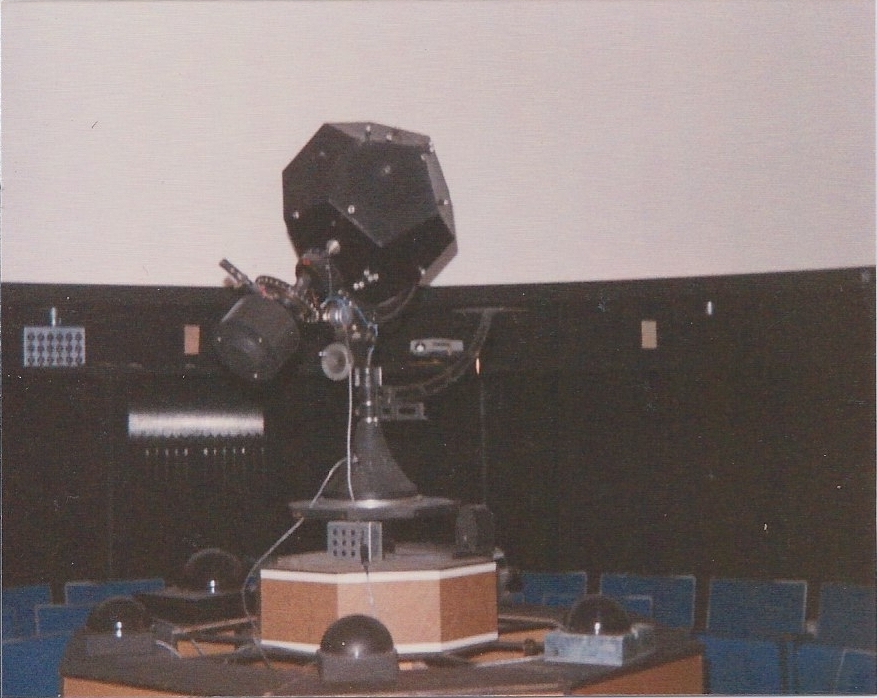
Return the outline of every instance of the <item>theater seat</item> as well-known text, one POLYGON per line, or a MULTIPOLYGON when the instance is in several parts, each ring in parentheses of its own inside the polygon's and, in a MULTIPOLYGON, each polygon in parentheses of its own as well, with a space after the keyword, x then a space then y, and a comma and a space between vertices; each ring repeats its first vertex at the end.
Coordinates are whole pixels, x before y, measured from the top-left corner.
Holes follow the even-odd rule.
POLYGON ((861 650, 847 649, 843 653, 840 667, 834 689, 834 693, 838 695, 852 694, 873 695, 877 694, 877 655, 873 652, 861 650))
POLYGON ((520 576, 524 603, 541 605, 570 607, 578 598, 586 593, 587 587, 587 575, 584 571, 550 572, 521 571, 520 576))
POLYGON ((93 607, 92 605, 49 604, 37 606, 35 610, 37 631, 38 635, 71 634, 84 626, 93 607))
POLYGON ((822 643, 866 650, 874 650, 877 643, 875 624, 877 613, 875 606, 875 587, 830 582, 823 583, 820 589, 819 608, 817 622, 816 639, 822 643))
POLYGON ((703 634, 698 638, 704 645, 705 653, 707 689, 709 693, 728 695, 774 695, 786 692, 783 673, 783 664, 780 645, 775 641, 750 638, 738 638, 703 634))
POLYGON ((788 692, 790 684, 789 677, 797 642, 804 636, 807 583, 801 580, 713 579, 710 584, 706 631, 698 635, 705 648, 707 682, 710 692, 726 694, 771 694, 788 692))
POLYGON ((657 624, 669 627, 691 629, 694 624, 696 579, 693 575, 655 576, 609 573, 601 575, 600 586, 601 593, 625 603, 625 598, 630 597, 645 596, 651 598, 652 611, 651 615, 657 624))
POLYGON ((36 631, 35 609, 36 605, 52 603, 51 587, 47 584, 37 584, 5 588, 2 591, 3 625, 3 638, 25 637, 34 635, 36 631))
POLYGON ((2 695, 22 698, 56 696, 60 694, 60 675, 59 668, 70 634, 58 634, 6 640, 2 641, 2 695))
POLYGON ((73 581, 65 583, 64 592, 66 604, 75 605, 93 605, 112 597, 119 596, 133 596, 138 593, 146 593, 164 590, 164 580, 160 578, 144 578, 142 579, 98 581, 73 581))

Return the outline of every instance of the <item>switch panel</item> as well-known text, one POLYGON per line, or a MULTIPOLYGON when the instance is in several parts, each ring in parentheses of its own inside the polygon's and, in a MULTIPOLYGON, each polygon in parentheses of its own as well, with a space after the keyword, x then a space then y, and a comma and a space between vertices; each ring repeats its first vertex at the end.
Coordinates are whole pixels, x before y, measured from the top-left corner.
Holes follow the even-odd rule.
POLYGON ((86 362, 85 328, 70 326, 47 326, 43 327, 23 327, 23 366, 27 368, 72 368, 84 366, 86 362))

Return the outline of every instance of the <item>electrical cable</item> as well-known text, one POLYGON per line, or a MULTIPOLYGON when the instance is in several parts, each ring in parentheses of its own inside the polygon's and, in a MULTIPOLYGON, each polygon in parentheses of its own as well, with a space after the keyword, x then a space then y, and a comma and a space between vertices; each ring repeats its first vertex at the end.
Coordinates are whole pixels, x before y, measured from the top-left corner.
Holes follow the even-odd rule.
POLYGON ((321 495, 331 478, 340 466, 346 462, 346 458, 342 458, 334 464, 324 479, 316 495, 312 499, 309 505, 310 508, 314 505, 321 495))
POLYGON ((154 640, 154 644, 171 653, 177 658, 181 658, 182 656, 178 649, 171 644, 162 640, 154 640))
POLYGON ((379 303, 376 309, 376 315, 378 316, 379 322, 384 323, 393 319, 399 315, 407 306, 414 296, 419 288, 419 283, 413 283, 409 289, 405 290, 393 297, 379 303))
MULTIPOLYGON (((258 638, 259 632, 254 615, 250 613, 247 603, 247 593, 248 583, 268 557, 281 545, 304 523, 305 519, 300 518, 283 534, 273 543, 263 555, 259 557, 250 569, 245 578, 240 591, 243 610, 253 632, 255 646, 266 667, 272 668, 258 638)), ((310 506, 314 505, 321 495, 331 478, 346 459, 341 459, 334 464, 323 480, 316 494, 310 502, 310 506)))
POLYGON ((346 468, 347 484, 351 502, 355 502, 352 480, 352 440, 353 418, 354 409, 353 402, 353 391, 354 371, 350 370, 348 377, 348 413, 346 443, 346 468))
POLYGON ((368 556, 363 555, 363 551, 361 551, 360 555, 366 578, 366 585, 369 601, 373 616, 377 618, 378 616, 371 581, 369 565, 369 561, 365 558, 368 556))

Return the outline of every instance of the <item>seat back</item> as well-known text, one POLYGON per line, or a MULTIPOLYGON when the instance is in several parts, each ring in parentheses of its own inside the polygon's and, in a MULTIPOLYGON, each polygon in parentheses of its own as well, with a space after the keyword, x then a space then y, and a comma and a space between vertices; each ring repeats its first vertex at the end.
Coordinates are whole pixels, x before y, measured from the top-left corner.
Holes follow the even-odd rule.
POLYGON ((652 616, 657 623, 666 627, 685 628, 690 629, 694 626, 695 606, 696 578, 692 575, 651 576, 609 573, 601 575, 600 592, 624 603, 625 597, 647 596, 652 598, 652 616))
POLYGON ((49 604, 37 606, 35 610, 36 614, 36 627, 38 635, 65 634, 71 634, 85 625, 93 606, 89 605, 49 604))
POLYGON ((551 606, 558 606, 569 607, 581 596, 585 594, 587 589, 587 575, 584 571, 549 572, 521 571, 520 576, 524 603, 551 606))
POLYGON ((846 649, 843 653, 833 693, 840 695, 858 694, 867 695, 877 695, 877 656, 875 652, 851 649, 846 649))
POLYGON ((777 638, 784 635, 801 636, 805 630, 807 583, 802 580, 713 579, 710 584, 706 629, 708 633, 739 637, 777 638))
POLYGON ((875 644, 877 609, 875 609, 875 587, 834 583, 823 583, 820 588, 819 607, 816 636, 819 642, 851 648, 874 650, 875 644))
POLYGON ((704 634, 698 637, 704 647, 707 689, 709 693, 725 695, 777 695, 786 692, 783 657, 781 644, 773 640, 724 636, 704 634))
POLYGON ((64 587, 65 603, 69 605, 93 605, 112 597, 119 596, 132 596, 138 593, 146 593, 164 590, 164 580, 160 578, 145 578, 143 579, 99 581, 75 581, 67 582, 64 587))
POLYGON ((2 641, 2 695, 22 698, 54 696, 61 694, 60 664, 70 635, 64 634, 11 639, 2 641))
POLYGON ((839 672, 843 651, 840 647, 812 642, 804 642, 794 647, 794 654, 790 663, 791 679, 789 683, 792 693, 802 695, 818 695, 833 694, 836 680, 839 672))
POLYGON ((34 635, 36 631, 35 609, 37 605, 51 603, 52 599, 51 588, 49 583, 2 588, 3 628, 3 638, 26 637, 34 635))

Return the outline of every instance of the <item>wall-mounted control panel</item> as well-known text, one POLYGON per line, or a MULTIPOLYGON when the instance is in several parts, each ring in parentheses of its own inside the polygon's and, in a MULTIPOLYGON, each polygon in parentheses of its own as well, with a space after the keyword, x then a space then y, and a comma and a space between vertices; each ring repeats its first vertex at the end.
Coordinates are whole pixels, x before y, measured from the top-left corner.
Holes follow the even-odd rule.
POLYGON ((85 328, 80 326, 24 326, 23 331, 23 366, 27 368, 73 368, 84 366, 86 362, 86 337, 85 328))

